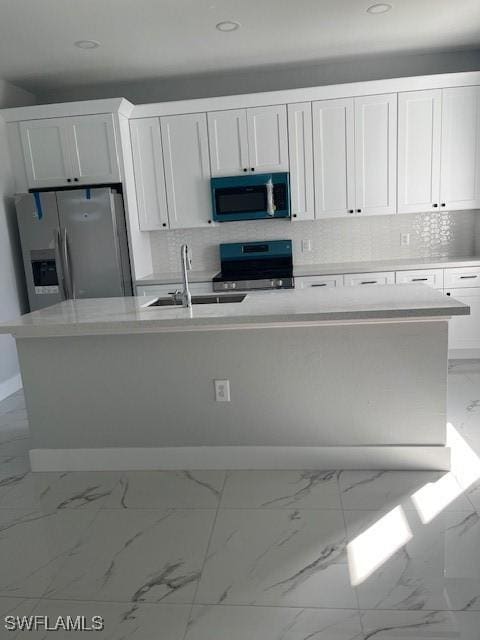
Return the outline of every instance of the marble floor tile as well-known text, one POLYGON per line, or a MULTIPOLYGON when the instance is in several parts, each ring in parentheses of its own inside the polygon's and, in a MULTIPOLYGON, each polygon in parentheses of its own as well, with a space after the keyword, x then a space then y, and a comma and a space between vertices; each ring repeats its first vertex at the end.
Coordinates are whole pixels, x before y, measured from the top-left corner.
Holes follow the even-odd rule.
POLYGON ((69 615, 74 619, 78 616, 84 616, 88 625, 92 626, 92 618, 100 615, 103 619, 104 629, 100 632, 75 632, 64 630, 54 632, 50 631, 40 630, 28 634, 28 638, 47 640, 54 638, 58 640, 69 640, 76 637, 98 637, 104 640, 183 640, 191 608, 189 605, 144 604, 132 603, 115 603, 84 601, 52 600, 40 600, 33 611, 33 615, 47 616, 50 626, 54 625, 61 615, 65 620, 69 615))
POLYGON ((89 509, 94 510, 99 509, 105 499, 112 493, 120 478, 120 472, 94 472, 30 473, 13 475, 18 480, 9 482, 3 492, 1 479, 0 482, 0 508, 19 508, 36 509, 47 512, 57 509, 89 509))
POLYGON ((339 491, 336 471, 299 471, 277 470, 250 470, 246 471, 228 471, 221 503, 221 508, 244 508, 329 509, 341 509, 339 491))
POLYGON ((0 509, 0 556, 1 560, 0 583, 0 595, 20 597, 40 597, 51 582, 62 564, 73 550, 80 536, 90 523, 94 514, 89 512, 59 511, 47 514, 36 511, 0 509))
POLYGON ((273 607, 212 605, 214 606, 194 606, 185 640, 258 640, 363 640, 358 612, 351 610, 329 610, 273 607))
POLYGON ((105 502, 103 507, 110 508, 162 509, 167 508, 217 508, 224 482, 225 472, 221 471, 149 471, 147 472, 133 472, 123 473, 119 484, 105 502))
POLYGON ((197 604, 237 604, 335 608, 355 608, 357 604, 354 592, 350 585, 345 553, 346 534, 342 512, 333 510, 241 510, 219 509, 196 599, 197 604))
POLYGON ((364 640, 473 640, 480 640, 480 613, 446 612, 441 611, 427 612, 395 611, 382 612, 374 611, 366 611, 361 614, 362 623, 364 631, 364 640))
POLYGON ((0 454, 0 476, 17 474, 21 473, 25 473, 30 471, 30 464, 29 457, 24 454, 15 454, 17 455, 1 456, 0 454))
MULTIPOLYGON (((417 471, 340 471, 339 480, 342 504, 344 509, 348 510, 352 509, 381 510, 388 511, 399 504, 406 510, 413 510, 417 508, 410 497, 427 486, 436 485, 440 493, 446 472, 417 471)), ((445 510, 470 510, 472 506, 458 485, 456 492, 453 486, 457 481, 453 478, 449 478, 447 482, 451 495, 451 500, 442 505, 445 510)))
POLYGON ((357 587, 360 609, 439 610, 480 611, 480 515, 476 512, 442 512, 425 525, 414 512, 404 512, 407 530, 411 536, 403 537, 399 527, 386 527, 381 536, 377 536, 373 525, 384 522, 385 518, 382 512, 345 511, 349 542, 349 563, 353 572, 361 565, 363 578, 357 587), (365 544, 357 550, 355 539, 362 533, 365 544), (365 555, 371 565, 371 575, 365 568, 365 555), (371 535, 371 549, 367 546, 371 535))
POLYGON ((188 603, 192 601, 200 574, 216 510, 100 510, 92 524, 82 537, 46 593, 45 597, 54 598, 127 602, 145 602, 188 603))

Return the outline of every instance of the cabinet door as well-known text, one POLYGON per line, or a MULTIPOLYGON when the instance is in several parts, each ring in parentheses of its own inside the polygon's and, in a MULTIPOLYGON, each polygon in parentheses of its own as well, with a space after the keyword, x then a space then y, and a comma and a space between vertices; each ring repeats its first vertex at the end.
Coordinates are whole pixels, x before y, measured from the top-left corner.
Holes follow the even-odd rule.
POLYGON ((316 217, 330 217, 347 216, 354 213, 355 202, 354 159, 354 107, 352 99, 316 101, 312 104, 313 120, 314 177, 315 191, 315 205, 316 217))
POLYGON ((245 109, 211 112, 207 113, 211 170, 213 176, 224 176, 237 175, 249 171, 247 127, 247 117, 245 109))
POLYGON ((169 116, 161 117, 161 130, 164 158, 168 211, 171 228, 182 228, 205 227, 211 224, 212 208, 210 186, 210 170, 208 152, 208 143, 206 113, 169 116))
POLYGON ((392 214, 396 212, 396 184, 397 178, 396 168, 397 146, 397 94, 387 94, 386 95, 370 96, 355 98, 355 160, 356 212, 369 215, 376 214, 392 214))
POLYGON ((69 125, 69 133, 71 137, 72 161, 75 181, 81 184, 95 184, 119 182, 121 179, 112 113, 67 118, 69 125))
MULTIPOLYGON (((465 349, 467 358, 470 350, 480 350, 480 287, 475 288, 455 289, 449 289, 445 292, 452 297, 470 306, 470 315, 462 316, 453 316, 449 321, 449 350, 465 349)), ((478 353, 471 357, 478 357, 478 353)))
POLYGON ((288 156, 288 143, 287 126, 286 105, 280 105, 247 109, 247 121, 249 156, 249 168, 259 172, 275 172, 288 171, 289 167, 288 156))
POLYGON ((40 188, 65 186, 73 180, 73 167, 71 163, 71 157, 68 136, 67 118, 50 118, 52 119, 26 121, 20 123, 20 131, 28 183, 28 188, 40 188))
POLYGON ((340 275, 311 276, 305 276, 295 277, 295 287, 299 289, 324 288, 334 288, 343 287, 343 275, 339 274, 340 275))
POLYGON ((398 100, 398 213, 425 212, 438 210, 440 202, 440 161, 442 96, 440 90, 430 90, 399 93, 398 100))
POLYGON ((440 206, 449 209, 467 209, 480 207, 480 87, 457 87, 443 90, 442 101, 442 150, 441 155, 440 206))
POLYGON ((139 220, 139 226, 142 231, 150 231, 168 228, 168 220, 166 190, 162 150, 162 144, 159 118, 144 118, 146 119, 131 120, 130 124, 135 182, 139 220))
POLYGON ((311 103, 288 104, 288 122, 289 154, 291 197, 291 211, 293 219, 302 220, 314 220, 314 214, 313 153, 312 126, 312 116, 311 103))

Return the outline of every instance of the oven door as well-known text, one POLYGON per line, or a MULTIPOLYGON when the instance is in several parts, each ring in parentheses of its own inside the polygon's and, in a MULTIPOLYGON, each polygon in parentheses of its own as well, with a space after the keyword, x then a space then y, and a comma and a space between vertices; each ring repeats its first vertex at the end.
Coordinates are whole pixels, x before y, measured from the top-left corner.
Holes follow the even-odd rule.
POLYGON ((286 218, 290 217, 289 179, 288 173, 278 173, 276 174, 258 174, 254 176, 245 176, 222 178, 213 178, 211 182, 212 194, 213 219, 218 222, 261 219, 286 218))

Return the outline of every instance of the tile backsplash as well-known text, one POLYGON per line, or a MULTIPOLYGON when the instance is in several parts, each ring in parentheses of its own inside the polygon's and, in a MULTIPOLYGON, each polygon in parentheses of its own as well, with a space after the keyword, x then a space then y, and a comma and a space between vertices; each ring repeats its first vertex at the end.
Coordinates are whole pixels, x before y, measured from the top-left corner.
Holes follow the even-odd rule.
POLYGON ((187 243, 193 254, 193 269, 198 270, 215 270, 219 268, 218 247, 220 243, 291 238, 293 242, 295 264, 311 264, 349 262, 424 257, 467 256, 480 252, 480 216, 478 211, 457 211, 451 212, 426 213, 327 219, 308 222, 290 222, 279 220, 222 223, 205 229, 189 229, 150 233, 154 272, 179 272, 180 245, 187 243), (312 251, 302 252, 301 241, 309 238, 312 251), (401 247, 400 236, 405 233, 410 234, 410 244, 401 247))

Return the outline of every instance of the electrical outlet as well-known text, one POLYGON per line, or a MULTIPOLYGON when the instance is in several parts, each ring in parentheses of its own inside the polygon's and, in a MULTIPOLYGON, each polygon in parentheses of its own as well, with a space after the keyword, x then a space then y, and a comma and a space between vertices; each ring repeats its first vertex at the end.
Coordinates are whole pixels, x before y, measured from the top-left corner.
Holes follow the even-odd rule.
POLYGON ((214 380, 215 394, 215 402, 230 402, 230 380, 214 380))
POLYGON ((410 245, 410 233, 401 233, 400 236, 400 245, 402 246, 406 246, 410 245))
POLYGON ((301 244, 301 248, 302 252, 309 252, 312 250, 311 241, 310 239, 302 239, 301 244))

